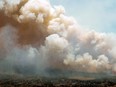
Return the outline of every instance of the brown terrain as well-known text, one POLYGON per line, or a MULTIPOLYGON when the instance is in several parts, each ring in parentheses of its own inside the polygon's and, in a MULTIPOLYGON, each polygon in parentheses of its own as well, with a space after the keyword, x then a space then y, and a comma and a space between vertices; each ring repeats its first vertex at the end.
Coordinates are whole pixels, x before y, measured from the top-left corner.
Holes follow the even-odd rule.
POLYGON ((6 75, 4 76, 0 76, 0 87, 116 87, 116 81, 115 77, 108 78, 98 79, 87 78, 83 79, 85 78, 83 77, 84 78, 80 77, 76 79, 76 77, 74 78, 67 78, 63 77, 65 78, 58 77, 60 78, 56 77, 58 78, 52 77, 53 78, 49 77, 31 76, 26 77, 20 76, 21 77, 17 76, 14 76, 6 75))

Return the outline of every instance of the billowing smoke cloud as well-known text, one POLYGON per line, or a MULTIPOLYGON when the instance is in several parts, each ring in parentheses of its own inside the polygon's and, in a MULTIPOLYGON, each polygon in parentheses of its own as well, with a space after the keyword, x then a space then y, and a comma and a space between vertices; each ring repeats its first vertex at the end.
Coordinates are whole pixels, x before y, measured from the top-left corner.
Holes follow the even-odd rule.
POLYGON ((116 49, 116 35, 115 35, 111 33, 100 33, 93 31, 87 30, 89 31, 84 31, 79 25, 73 17, 69 17, 65 15, 65 9, 61 6, 56 6, 52 7, 49 2, 48 0, 0 0, 0 72, 9 73, 34 73, 39 73, 44 70, 48 68, 55 69, 65 69, 63 70, 69 69, 78 71, 95 73, 108 72, 116 72, 116 53, 115 55, 116 49))

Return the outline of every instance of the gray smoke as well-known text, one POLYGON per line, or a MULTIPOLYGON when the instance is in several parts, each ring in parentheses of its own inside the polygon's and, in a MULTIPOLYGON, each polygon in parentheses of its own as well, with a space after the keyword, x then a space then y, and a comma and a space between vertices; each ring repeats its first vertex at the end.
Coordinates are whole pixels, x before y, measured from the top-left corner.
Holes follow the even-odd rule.
POLYGON ((99 33, 95 31, 89 31, 91 30, 86 31, 79 26, 79 25, 73 17, 69 17, 65 15, 65 9, 61 6, 51 6, 48 0, 0 0, 0 72, 3 73, 22 73, 22 74, 26 73, 30 74, 34 73, 35 74, 40 73, 47 69, 48 68, 55 69, 68 70, 66 69, 79 71, 83 72, 96 73, 105 73, 109 72, 111 73, 116 72, 116 53, 115 55, 116 49, 116 36, 112 33, 99 33))

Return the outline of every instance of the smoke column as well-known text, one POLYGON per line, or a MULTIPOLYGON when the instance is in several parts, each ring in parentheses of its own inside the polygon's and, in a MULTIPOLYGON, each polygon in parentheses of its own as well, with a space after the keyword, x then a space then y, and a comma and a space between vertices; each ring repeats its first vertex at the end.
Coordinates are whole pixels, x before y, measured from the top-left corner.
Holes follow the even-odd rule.
POLYGON ((38 73, 41 71, 43 71, 48 68, 57 69, 62 69, 64 70, 69 69, 78 71, 94 73, 111 72, 116 72, 116 35, 112 33, 100 33, 93 30, 93 31, 90 30, 86 31, 79 26, 79 25, 73 17, 69 17, 65 15, 65 9, 61 6, 51 6, 49 1, 47 0, 0 0, 0 73, 29 73, 33 71, 33 73, 38 73))

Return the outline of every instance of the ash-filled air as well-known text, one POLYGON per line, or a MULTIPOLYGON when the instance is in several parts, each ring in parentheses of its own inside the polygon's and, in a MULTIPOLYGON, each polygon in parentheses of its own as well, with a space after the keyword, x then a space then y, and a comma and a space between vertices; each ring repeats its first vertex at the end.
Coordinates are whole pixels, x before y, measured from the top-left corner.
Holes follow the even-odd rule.
POLYGON ((116 73, 116 35, 112 33, 100 33, 93 30, 93 31, 90 30, 86 31, 80 27, 80 26, 73 17, 69 17, 65 15, 65 9, 61 6, 51 6, 49 1, 47 0, 0 0, 0 73, 22 73, 20 74, 26 73, 24 72, 29 73, 33 71, 33 73, 39 73, 44 70, 49 68, 56 69, 60 69, 65 70, 69 69, 83 72, 98 73, 106 72, 105 73, 109 72, 112 73, 116 73))

